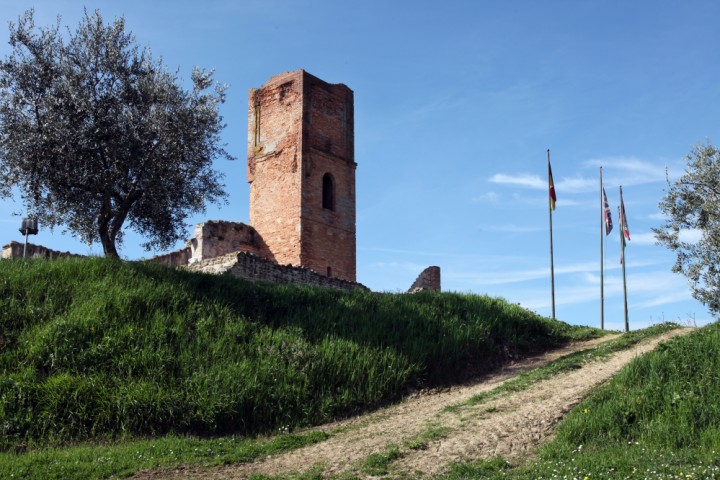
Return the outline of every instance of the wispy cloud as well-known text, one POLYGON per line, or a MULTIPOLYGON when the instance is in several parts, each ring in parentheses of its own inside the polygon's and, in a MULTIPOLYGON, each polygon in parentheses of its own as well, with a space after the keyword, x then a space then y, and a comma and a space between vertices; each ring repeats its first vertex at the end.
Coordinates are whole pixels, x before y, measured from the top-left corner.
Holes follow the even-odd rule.
POLYGON ((411 262, 375 262, 371 265, 378 268, 387 269, 399 270, 409 272, 415 272, 419 273, 427 267, 427 265, 422 265, 411 262))
POLYGON ((484 230, 492 232, 517 233, 527 233, 541 231, 547 227, 531 226, 521 226, 513 224, 507 224, 505 225, 499 225, 483 227, 484 230))
POLYGON ((599 180, 586 178, 581 176, 576 176, 574 177, 564 177, 558 182, 556 182, 556 188, 558 192, 563 191, 569 193, 581 193, 597 189, 599 180))
MULTIPOLYGON (((550 267, 544 267, 542 268, 513 270, 509 268, 488 270, 479 272, 466 272, 450 271, 445 274, 448 279, 462 280, 478 286, 507 284, 523 282, 546 278, 550 278, 550 267)), ((597 262, 582 262, 579 263, 555 266, 554 271, 556 277, 562 275, 583 273, 596 271, 599 267, 597 262)), ((606 270, 611 270, 618 269, 620 266, 606 266, 606 270)))
MULTIPOLYGON (((662 182, 666 181, 666 174, 673 178, 682 172, 677 167, 671 168, 665 165, 646 161, 630 156, 620 156, 588 160, 581 164, 586 168, 604 166, 604 183, 609 186, 622 185, 626 186, 662 182)), ((590 177, 580 174, 569 177, 560 177, 558 172, 554 172, 556 191, 573 194, 594 191, 598 188, 598 178, 594 175, 590 177)), ((538 175, 523 173, 515 174, 497 173, 490 177, 489 181, 496 184, 516 186, 533 189, 548 189, 547 179, 538 175)))
MULTIPOLYGON (((548 180, 537 175, 527 174, 519 174, 513 175, 500 173, 492 176, 489 180, 492 183, 506 185, 512 185, 534 189, 548 189, 548 180)), ((554 178, 555 187, 558 192, 575 193, 580 193, 585 192, 597 187, 598 180, 585 178, 581 176, 575 176, 573 177, 563 177, 559 179, 554 178)))
POLYGON ((513 175, 501 174, 495 174, 488 180, 492 183, 508 185, 514 185, 536 189, 544 189, 548 188, 547 180, 541 179, 538 175, 524 174, 513 175))
POLYGON ((615 156, 588 160, 583 164, 588 167, 603 167, 604 179, 606 185, 623 185, 625 186, 659 182, 665 182, 667 177, 674 178, 678 176, 682 173, 682 169, 678 167, 677 162, 673 162, 669 164, 666 162, 652 162, 640 159, 633 156, 615 156))
POLYGON ((423 257, 437 257, 458 259, 464 262, 475 261, 480 262, 506 263, 511 262, 523 262, 527 260, 527 257, 508 255, 500 256, 496 255, 468 253, 456 253, 444 251, 413 250, 387 247, 358 247, 358 251, 371 252, 375 252, 395 254, 423 257))
POLYGON ((630 245, 655 245, 657 241, 653 232, 648 232, 646 233, 635 233, 631 234, 631 238, 630 245))
POLYGON ((473 203, 490 203, 495 204, 499 203, 500 199, 500 195, 494 191, 490 191, 475 197, 472 200, 473 203))
MULTIPOLYGON (((629 306, 630 310, 654 307, 690 300, 691 295, 683 278, 666 270, 658 270, 628 275, 627 280, 627 287, 631 301, 629 306)), ((556 305, 574 305, 589 302, 599 301, 599 292, 600 276, 593 273, 584 273, 577 277, 578 281, 571 285, 567 284, 558 286, 556 293, 556 305)), ((622 297, 623 293, 622 275, 617 274, 605 274, 604 281, 605 300, 622 297)), ((550 307, 551 303, 548 295, 544 293, 534 293, 520 300, 523 306, 532 309, 542 309, 550 307)))

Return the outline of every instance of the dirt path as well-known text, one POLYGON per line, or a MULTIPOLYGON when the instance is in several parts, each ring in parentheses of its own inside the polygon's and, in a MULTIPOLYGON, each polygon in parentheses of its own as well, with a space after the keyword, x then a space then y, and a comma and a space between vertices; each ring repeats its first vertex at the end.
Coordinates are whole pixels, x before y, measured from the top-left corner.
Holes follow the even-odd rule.
POLYGON ((389 408, 347 421, 326 425, 320 428, 332 434, 329 439, 320 443, 251 463, 213 468, 184 468, 166 471, 143 472, 134 478, 157 479, 244 479, 254 473, 273 475, 306 471, 320 464, 327 474, 351 472, 361 478, 374 478, 361 473, 358 466, 370 455, 382 452, 391 444, 399 446, 402 456, 391 464, 390 473, 415 478, 442 472, 450 462, 502 456, 509 459, 527 455, 537 446, 548 439, 559 420, 591 390, 608 379, 634 358, 651 350, 661 341, 686 333, 690 329, 678 329, 646 341, 603 360, 589 363, 581 368, 535 384, 526 390, 471 406, 465 405, 448 412, 445 407, 461 405, 474 395, 491 390, 520 373, 540 367, 562 356, 600 344, 612 337, 578 343, 510 365, 500 371, 472 383, 440 392, 417 395, 389 408), (425 449, 411 449, 408 442, 425 439, 425 449), (432 432, 442 432, 442 438, 432 440, 432 432))

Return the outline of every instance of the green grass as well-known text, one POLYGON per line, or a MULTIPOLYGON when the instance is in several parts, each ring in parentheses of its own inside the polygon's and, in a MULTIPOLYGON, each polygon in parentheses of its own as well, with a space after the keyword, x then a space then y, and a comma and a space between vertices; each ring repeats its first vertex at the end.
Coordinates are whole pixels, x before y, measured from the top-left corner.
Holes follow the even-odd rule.
MULTIPOLYGON (((476 405, 505 394, 517 392, 525 390, 536 383, 565 372, 581 368, 585 363, 605 358, 613 353, 627 349, 645 339, 650 338, 680 327, 680 325, 673 323, 663 323, 644 329, 630 332, 600 345, 564 356, 542 367, 521 374, 512 379, 505 382, 492 390, 475 395, 466 402, 467 405, 476 405)), ((446 407, 446 410, 451 411, 458 409, 461 405, 446 407)))
POLYGON ((388 468, 391 462, 397 459, 401 458, 402 454, 397 445, 389 444, 383 451, 376 454, 369 455, 362 464, 361 469, 362 472, 367 475, 376 476, 386 475, 388 472, 388 468))
POLYGON ((633 361, 610 381, 573 409, 558 427, 556 438, 543 449, 539 459, 513 469, 499 460, 491 469, 486 462, 457 465, 444 479, 505 478, 522 479, 550 478, 555 479, 606 479, 697 479, 720 478, 720 324, 715 323, 689 334, 661 344, 656 350, 633 361))
POLYGON ((425 430, 419 434, 411 438, 404 441, 403 444, 406 448, 413 450, 424 450, 428 447, 428 443, 434 441, 444 438, 452 429, 448 427, 444 427, 437 424, 432 424, 427 426, 425 430))
POLYGON ((1 261, 0 270, 0 451, 29 450, 85 441, 111 442, 115 439, 166 435, 187 436, 253 435, 323 423, 397 400, 409 389, 447 384, 495 368, 509 356, 542 351, 566 342, 600 335, 598 330, 570 325, 544 318, 501 299, 450 293, 399 294, 334 291, 304 286, 254 284, 231 277, 189 273, 151 264, 97 259, 70 259, 54 261, 1 261))
POLYGON ((325 440, 328 436, 320 431, 310 433, 281 435, 272 439, 262 438, 244 438, 228 437, 212 439, 202 439, 186 437, 166 436, 150 440, 128 440, 110 445, 98 444, 88 444, 57 448, 53 447, 21 454, 9 453, 0 453, 0 478, 56 480, 77 479, 98 479, 128 476, 142 469, 159 469, 176 467, 182 465, 213 466, 234 463, 246 463, 258 458, 276 454, 325 440))

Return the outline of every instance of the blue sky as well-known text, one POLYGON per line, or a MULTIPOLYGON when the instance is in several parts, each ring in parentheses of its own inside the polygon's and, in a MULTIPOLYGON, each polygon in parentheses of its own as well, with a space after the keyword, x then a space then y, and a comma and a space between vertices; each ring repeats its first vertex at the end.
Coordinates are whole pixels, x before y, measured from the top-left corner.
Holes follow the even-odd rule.
MULTIPOLYGON (((216 69, 216 80, 231 85, 222 111, 227 124, 223 139, 238 161, 219 161, 216 168, 225 174, 229 206, 208 206, 207 213, 190 219, 190 225, 210 218, 248 222, 248 185, 246 181, 247 90, 261 86, 271 75, 302 68, 328 82, 347 84, 355 93, 355 125, 357 173, 357 279, 375 291, 405 291, 423 268, 430 265, 441 266, 444 290, 500 296, 545 315, 551 314, 546 152, 549 147, 558 201, 553 217, 557 317, 572 324, 600 325, 599 166, 604 168, 605 184, 616 227, 606 241, 605 322, 608 328, 623 328, 622 278, 617 224, 618 186, 622 184, 631 237, 626 254, 631 329, 667 320, 706 322, 713 320, 705 308, 692 298, 685 278, 671 272, 674 254, 654 244, 651 229, 663 222, 656 205, 667 187, 665 175, 675 178, 684 170, 684 157, 697 142, 717 141, 720 66, 718 62, 720 2, 710 1, 376 1, 303 0, 114 1, 86 1, 87 9, 99 9, 106 19, 124 15, 129 30, 187 82, 193 66, 216 69)), ((31 2, 0 0, 0 20, 13 21, 28 7, 35 6, 38 24, 48 25, 60 14, 64 25, 76 26, 84 4, 65 0, 31 2)), ((56 229, 53 233, 44 230, 30 241, 78 253, 101 253, 101 247, 83 245, 56 229)), ((20 203, 0 202, 0 243, 19 240, 20 203)), ((136 246, 141 238, 129 232, 120 253, 131 260, 152 255, 136 246)), ((9 53, 7 28, 0 29, 0 56, 9 53)))

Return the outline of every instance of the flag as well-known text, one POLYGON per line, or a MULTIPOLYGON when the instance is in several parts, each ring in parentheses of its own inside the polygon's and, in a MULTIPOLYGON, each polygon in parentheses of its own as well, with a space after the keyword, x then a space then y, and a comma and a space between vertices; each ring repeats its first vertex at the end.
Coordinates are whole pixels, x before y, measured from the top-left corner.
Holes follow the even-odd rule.
POLYGON ((556 200, 557 202, 551 168, 549 161, 549 156, 548 159, 548 168, 549 190, 549 194, 550 206, 551 210, 555 210, 556 206, 556 200))
POLYGON ((622 194, 622 190, 620 190, 620 203, 618 215, 620 224, 621 234, 621 256, 620 263, 623 264, 624 262, 624 251, 626 244, 626 238, 629 242, 630 238, 629 229, 628 229, 626 216, 622 194))
POLYGON ((609 204, 606 195, 604 188, 603 187, 604 210, 604 217, 606 237, 612 230, 613 226, 609 204))
POLYGON ((621 195, 620 215, 621 215, 620 221, 623 234, 625 238, 629 241, 630 239, 629 229, 628 229, 626 216, 623 199, 621 195))

